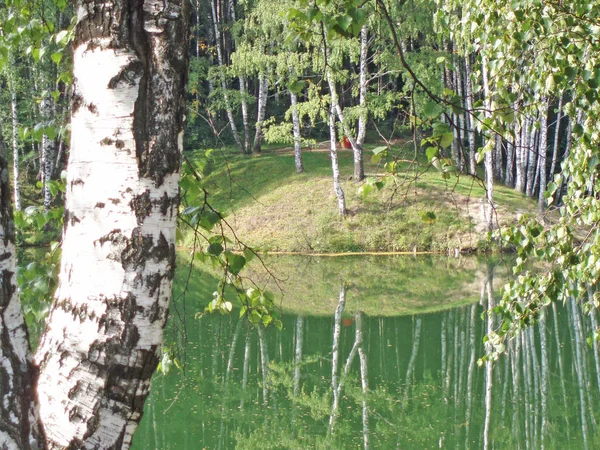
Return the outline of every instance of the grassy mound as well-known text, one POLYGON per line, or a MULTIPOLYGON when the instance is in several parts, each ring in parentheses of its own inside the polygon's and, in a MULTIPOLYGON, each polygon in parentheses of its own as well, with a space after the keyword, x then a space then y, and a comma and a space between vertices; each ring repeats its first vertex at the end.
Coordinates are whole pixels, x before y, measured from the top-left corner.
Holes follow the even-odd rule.
MULTIPOLYGON (((305 173, 296 175, 291 150, 266 150, 259 156, 244 156, 227 151, 215 152, 211 164, 213 169, 203 180, 211 204, 223 212, 240 239, 248 245, 264 251, 303 252, 313 253, 328 252, 374 252, 393 251, 442 252, 471 249, 480 249, 486 245, 483 212, 485 193, 480 180, 467 176, 444 178, 436 169, 425 170, 422 157, 419 166, 405 162, 401 164, 405 174, 402 178, 388 184, 381 190, 372 190, 367 196, 360 192, 360 185, 352 181, 352 153, 348 150, 339 150, 340 167, 349 215, 343 218, 337 212, 331 177, 331 166, 328 150, 316 149, 303 151, 305 173)), ((505 225, 513 221, 518 214, 535 210, 535 203, 512 189, 499 186, 495 189, 498 225, 505 225)), ((365 170, 368 177, 377 177, 385 175, 382 164, 373 164, 367 150, 365 161, 365 170)), ((405 143, 392 150, 403 160, 412 159, 411 151, 405 143)), ((199 152, 189 156, 192 161, 201 157, 199 152)), ((183 245, 190 243, 189 235, 183 245)))

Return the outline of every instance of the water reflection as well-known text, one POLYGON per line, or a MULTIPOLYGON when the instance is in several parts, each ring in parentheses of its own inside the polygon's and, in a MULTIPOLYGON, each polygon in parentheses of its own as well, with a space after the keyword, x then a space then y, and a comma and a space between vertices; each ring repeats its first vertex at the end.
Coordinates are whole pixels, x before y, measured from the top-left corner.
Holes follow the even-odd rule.
POLYGON ((357 290, 341 281, 334 311, 328 316, 285 314, 283 333, 249 327, 246 322, 208 316, 195 322, 189 331, 188 362, 185 376, 174 372, 156 377, 144 419, 133 444, 137 449, 379 448, 407 449, 448 448, 528 449, 532 448, 589 449, 598 448, 597 415, 600 397, 600 356, 597 342, 585 342, 597 325, 596 313, 585 315, 573 301, 563 307, 552 306, 538 324, 524 331, 508 345, 507 353, 499 362, 478 367, 477 360, 486 352, 481 338, 498 323, 481 313, 495 304, 494 266, 483 266, 477 302, 442 312, 396 317, 369 315, 352 305, 360 304, 357 290))

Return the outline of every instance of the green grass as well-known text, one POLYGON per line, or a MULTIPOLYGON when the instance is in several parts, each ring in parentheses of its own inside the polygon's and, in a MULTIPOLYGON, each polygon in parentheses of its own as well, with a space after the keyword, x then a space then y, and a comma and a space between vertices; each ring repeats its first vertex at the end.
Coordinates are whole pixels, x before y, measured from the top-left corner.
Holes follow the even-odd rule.
MULTIPOLYGON (((480 203, 485 193, 480 181, 468 176, 455 177, 445 180, 436 169, 426 170, 421 157, 418 177, 413 166, 403 162, 396 185, 390 182, 380 191, 374 191, 365 197, 358 193, 359 185, 352 181, 352 153, 348 150, 339 151, 340 167, 349 215, 343 218, 338 215, 332 184, 329 152, 322 149, 303 152, 305 174, 295 174, 293 155, 276 149, 265 149, 261 155, 244 156, 226 149, 213 153, 210 172, 204 179, 204 186, 210 194, 210 203, 224 213, 240 239, 249 246, 266 251, 307 252, 358 252, 407 251, 444 252, 456 249, 475 249, 485 247, 485 236, 480 203), (421 218, 425 212, 433 212, 436 218, 433 223, 425 223, 421 218)), ((497 186, 495 192, 499 224, 504 225, 513 222, 518 213, 535 211, 535 202, 512 189, 497 186)), ((365 157, 366 176, 376 177, 385 175, 384 165, 371 163, 371 153, 367 149, 365 157)), ((392 149, 401 160, 412 158, 412 150, 405 144, 392 149)), ((189 155, 192 161, 201 157, 204 151, 189 155)), ((189 235, 183 243, 188 246, 191 241, 189 235)))

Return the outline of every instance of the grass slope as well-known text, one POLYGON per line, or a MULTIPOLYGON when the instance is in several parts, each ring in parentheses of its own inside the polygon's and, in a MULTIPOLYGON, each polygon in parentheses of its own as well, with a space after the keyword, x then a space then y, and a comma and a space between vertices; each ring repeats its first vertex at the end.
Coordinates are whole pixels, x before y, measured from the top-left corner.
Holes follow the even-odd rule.
MULTIPOLYGON (((226 215, 227 219, 243 242, 255 248, 266 251, 303 252, 347 252, 418 251, 445 252, 449 250, 481 248, 485 229, 482 218, 482 204, 485 194, 480 182, 469 176, 453 177, 445 181, 439 172, 432 168, 416 177, 414 170, 408 163, 404 163, 405 177, 396 183, 388 183, 384 189, 362 196, 358 191, 359 185, 352 181, 352 153, 348 150, 339 150, 340 167, 349 215, 343 219, 337 212, 335 196, 333 191, 329 153, 321 149, 303 152, 305 173, 296 175, 292 155, 286 151, 267 149, 259 156, 243 156, 226 150, 213 153, 212 170, 204 179, 204 186, 210 194, 210 202, 226 215), (434 212, 436 219, 431 223, 423 222, 422 215, 427 212, 434 212)), ((512 189, 498 186, 495 191, 499 224, 504 225, 515 220, 517 214, 535 210, 534 202, 512 189)), ((365 165, 367 176, 380 176, 385 174, 382 165, 373 164, 367 150, 365 165)), ((394 150, 401 158, 410 158, 409 151, 399 147, 394 150)), ((193 160, 200 157, 199 152, 189 156, 193 160)), ((189 235, 183 244, 190 244, 189 235)))

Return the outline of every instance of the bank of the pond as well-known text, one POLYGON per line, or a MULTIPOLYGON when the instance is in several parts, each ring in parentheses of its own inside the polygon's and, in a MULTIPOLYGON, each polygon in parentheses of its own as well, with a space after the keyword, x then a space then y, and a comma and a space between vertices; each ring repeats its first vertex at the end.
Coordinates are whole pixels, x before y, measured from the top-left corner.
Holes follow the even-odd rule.
MULTIPOLYGON (((307 150, 303 153, 305 173, 295 174, 293 155, 281 150, 265 150, 261 155, 246 156, 227 151, 213 152, 207 164, 203 152, 190 153, 189 158, 193 163, 206 168, 202 183, 208 193, 211 204, 224 214, 228 223, 244 243, 261 251, 300 253, 393 252, 417 253, 424 252, 447 253, 488 251, 490 246, 483 218, 485 192, 481 180, 467 176, 445 178, 435 169, 425 170, 423 165, 402 163, 406 171, 402 179, 389 180, 383 189, 363 188, 364 183, 354 183, 351 178, 353 161, 351 151, 340 149, 339 160, 348 211, 346 218, 338 214, 332 184, 329 154, 319 149, 307 150)), ((535 213, 535 203, 513 189, 497 186, 495 192, 497 226, 503 226, 514 222, 519 215, 530 212, 535 213)), ((365 166, 367 176, 372 180, 386 172, 380 163, 375 165, 367 155, 365 166)), ((183 246, 191 245, 191 233, 184 232, 183 246)), ((401 146, 394 149, 395 154, 401 156, 410 150, 401 146)))

